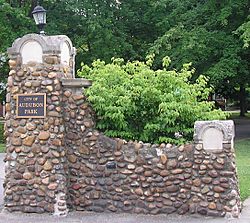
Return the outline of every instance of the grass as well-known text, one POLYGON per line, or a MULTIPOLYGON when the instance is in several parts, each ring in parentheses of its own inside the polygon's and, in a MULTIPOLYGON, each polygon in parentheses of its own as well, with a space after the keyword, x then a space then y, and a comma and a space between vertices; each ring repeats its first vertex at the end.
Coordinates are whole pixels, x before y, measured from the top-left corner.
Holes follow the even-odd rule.
POLYGON ((230 114, 228 119, 250 119, 250 113, 249 112, 245 114, 245 117, 241 117, 240 114, 240 112, 232 112, 228 111, 229 115, 230 114))
MULTIPOLYGON (((249 197, 250 197, 250 139, 245 139, 241 140, 235 141, 236 161, 240 187, 241 197, 242 200, 244 200, 249 197)), ((233 119, 236 124, 238 124, 244 120, 249 122, 250 118, 250 113, 245 113, 245 117, 241 117, 239 112, 230 112, 229 111, 230 115, 228 119, 233 119)))
POLYGON ((239 181, 240 185, 241 199, 244 200, 249 197, 250 197, 250 153, 250 139, 246 139, 242 140, 236 141, 235 145, 236 155, 236 161, 238 173, 239 181))
POLYGON ((0 144, 0 153, 4 153, 5 151, 5 144, 0 144))

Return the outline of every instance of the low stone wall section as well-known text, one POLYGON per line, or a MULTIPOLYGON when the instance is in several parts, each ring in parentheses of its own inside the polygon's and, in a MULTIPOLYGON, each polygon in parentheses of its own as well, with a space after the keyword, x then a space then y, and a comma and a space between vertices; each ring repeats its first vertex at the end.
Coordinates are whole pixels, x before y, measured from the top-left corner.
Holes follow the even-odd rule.
POLYGON ((65 110, 66 140, 68 167, 68 204, 70 208, 78 211, 143 213, 144 214, 176 213, 180 214, 191 213, 213 216, 238 216, 241 206, 239 196, 233 150, 231 144, 223 144, 223 149, 214 153, 207 152, 201 144, 193 144, 178 146, 167 144, 155 145, 138 142, 129 142, 119 139, 112 139, 105 136, 94 129, 94 114, 80 90, 66 88, 64 92, 65 110))

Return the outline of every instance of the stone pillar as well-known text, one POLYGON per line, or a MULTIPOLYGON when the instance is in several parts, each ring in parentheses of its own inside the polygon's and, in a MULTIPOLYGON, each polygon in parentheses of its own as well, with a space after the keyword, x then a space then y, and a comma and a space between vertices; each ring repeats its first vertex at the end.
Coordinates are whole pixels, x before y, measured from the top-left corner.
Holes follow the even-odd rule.
POLYGON ((77 191, 82 187, 84 188, 86 178, 88 174, 92 174, 87 170, 92 170, 90 164, 87 168, 85 160, 91 160, 91 150, 93 150, 94 142, 99 134, 93 129, 95 124, 94 121, 94 114, 89 104, 86 99, 88 99, 83 94, 83 88, 87 88, 91 85, 90 81, 83 79, 62 79, 63 91, 64 113, 65 133, 66 131, 65 140, 65 145, 67 149, 66 155, 68 160, 68 198, 67 202, 70 208, 80 210, 85 210, 85 208, 77 209, 76 206, 85 201, 85 196, 77 191))
POLYGON ((6 150, 7 154, 5 159, 6 165, 6 176, 4 185, 5 191, 4 206, 9 211, 33 212, 38 213, 49 212, 58 215, 67 215, 67 210, 66 201, 67 185, 66 172, 67 168, 66 163, 66 152, 64 147, 65 143, 64 139, 65 133, 63 115, 63 94, 61 78, 74 78, 74 63, 75 51, 69 38, 65 36, 43 36, 35 34, 29 34, 15 41, 12 46, 8 51, 10 59, 9 63, 10 69, 8 80, 7 94, 6 99, 6 113, 5 134, 7 138, 6 150))
POLYGON ((199 183, 201 189, 200 194, 194 193, 198 213, 216 216, 239 217, 242 206, 241 205, 235 160, 234 145, 234 125, 233 121, 198 121, 195 123, 194 144, 195 149, 194 154, 193 176, 204 184, 199 183))

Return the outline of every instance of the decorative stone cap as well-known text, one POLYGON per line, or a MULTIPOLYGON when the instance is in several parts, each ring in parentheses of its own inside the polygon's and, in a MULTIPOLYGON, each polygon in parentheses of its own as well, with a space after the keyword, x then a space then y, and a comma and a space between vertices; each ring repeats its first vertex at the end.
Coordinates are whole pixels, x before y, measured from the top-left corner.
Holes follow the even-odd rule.
POLYGON ((73 46, 71 40, 67 36, 63 35, 49 36, 34 34, 28 34, 20 38, 16 39, 13 44, 11 48, 8 49, 8 53, 11 58, 15 58, 20 57, 22 65, 32 61, 33 62, 44 63, 44 55, 60 56, 60 63, 70 66, 73 68, 74 64, 74 59, 76 52, 75 48, 73 46))
POLYGON ((8 54, 13 55, 18 54, 20 53, 23 46, 26 42, 34 41, 39 43, 41 46, 44 54, 50 54, 48 53, 56 54, 60 54, 62 51, 62 46, 61 48, 62 43, 66 42, 68 44, 70 51, 71 55, 75 55, 76 52, 74 47, 73 46, 71 41, 67 36, 63 35, 50 36, 35 34, 28 34, 20 38, 16 39, 12 45, 12 47, 8 48, 8 54))
POLYGON ((215 120, 213 121, 197 121, 195 122, 194 131, 194 142, 197 144, 203 144, 203 149, 208 150, 219 151, 223 149, 223 144, 229 144, 233 145, 233 141, 235 134, 234 126, 234 122, 231 120, 223 121, 219 121, 215 120))
POLYGON ((86 88, 91 86, 92 84, 93 83, 89 80, 82 78, 78 78, 68 79, 64 78, 60 81, 62 81, 62 85, 66 87, 84 87, 86 88))

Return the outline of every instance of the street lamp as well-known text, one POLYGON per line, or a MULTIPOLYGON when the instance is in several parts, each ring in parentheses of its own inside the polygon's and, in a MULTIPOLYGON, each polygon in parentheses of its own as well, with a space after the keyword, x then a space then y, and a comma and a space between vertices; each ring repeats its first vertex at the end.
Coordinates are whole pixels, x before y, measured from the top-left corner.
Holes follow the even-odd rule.
POLYGON ((46 24, 46 11, 43 7, 38 5, 39 6, 36 6, 32 12, 32 14, 36 24, 38 27, 41 35, 45 35, 44 28, 46 24))

